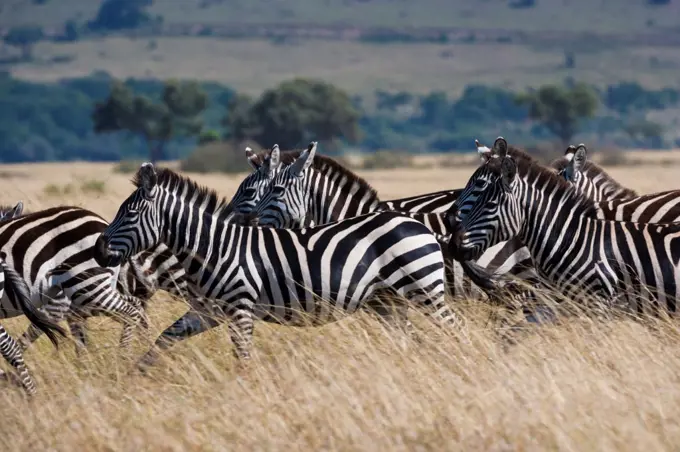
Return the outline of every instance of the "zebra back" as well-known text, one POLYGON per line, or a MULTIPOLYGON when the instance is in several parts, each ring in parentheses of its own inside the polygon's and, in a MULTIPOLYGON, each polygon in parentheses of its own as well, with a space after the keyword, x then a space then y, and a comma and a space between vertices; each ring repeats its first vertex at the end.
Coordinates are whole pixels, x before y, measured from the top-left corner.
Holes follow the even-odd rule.
POLYGON ((574 146, 569 146, 562 157, 557 159, 550 163, 550 167, 557 171, 557 173, 572 183, 579 193, 596 202, 605 201, 615 199, 627 200, 635 198, 638 196, 635 191, 623 186, 608 174, 605 170, 595 163, 591 161, 587 161, 585 157, 586 146, 581 143, 578 147, 574 146))
MULTIPOLYGON (((585 196, 595 201, 601 197, 601 201, 595 204, 597 218, 608 220, 647 223, 668 223, 680 221, 680 190, 674 190, 639 196, 632 197, 627 193, 621 195, 622 191, 616 192, 612 190, 608 190, 603 193, 594 196, 596 183, 591 179, 591 175, 583 170, 587 162, 587 147, 582 144, 577 147, 571 146, 574 150, 574 154, 570 161, 559 173, 581 193, 585 196)), ((607 177, 606 173, 599 173, 600 181, 607 177)), ((608 183, 612 186, 619 183, 610 178, 608 183)))

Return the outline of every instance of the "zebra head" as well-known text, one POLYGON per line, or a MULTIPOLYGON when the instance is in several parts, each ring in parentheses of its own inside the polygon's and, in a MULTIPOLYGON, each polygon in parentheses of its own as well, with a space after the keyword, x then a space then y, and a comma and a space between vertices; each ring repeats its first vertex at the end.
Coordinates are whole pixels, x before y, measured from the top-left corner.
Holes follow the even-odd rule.
POLYGON ((306 150, 291 164, 277 173, 263 194, 259 202, 248 220, 251 225, 255 223, 264 226, 284 228, 298 227, 303 225, 308 212, 310 199, 306 195, 306 177, 313 161, 317 146, 317 142, 311 142, 306 150))
POLYGON ((101 267, 115 267, 120 265, 123 261, 140 252, 151 248, 158 244, 160 239, 160 218, 158 212, 157 200, 159 191, 157 173, 152 163, 143 163, 138 171, 133 180, 137 188, 121 205, 114 219, 96 241, 94 249, 94 258, 101 267))
POLYGON ((246 149, 246 156, 250 165, 255 170, 243 180, 236 191, 231 201, 231 203, 234 213, 239 214, 249 214, 255 207, 272 180, 279 170, 280 164, 280 153, 279 146, 275 144, 262 161, 259 155, 255 153, 248 147, 246 149))
POLYGON ((7 221, 22 215, 23 213, 23 202, 19 201, 13 208, 8 207, 0 207, 0 222, 7 221))
POLYGON ((510 240, 520 233, 524 213, 517 195, 515 192, 517 167, 512 157, 507 155, 508 146, 505 139, 498 137, 490 152, 480 152, 483 163, 474 173, 453 206, 448 215, 453 231, 450 249, 457 260, 466 261, 477 259, 488 248, 500 242, 510 240))
POLYGON ((578 147, 571 145, 566 149, 564 158, 567 162, 564 167, 558 169, 557 174, 561 176, 573 185, 578 192, 584 194, 587 198, 599 201, 603 194, 600 189, 591 178, 587 177, 584 173, 584 169, 587 158, 587 150, 584 144, 579 144, 578 147))
POLYGON ((587 148, 583 143, 576 146, 570 145, 565 152, 562 158, 557 159, 550 164, 550 167, 556 170, 559 175, 572 184, 578 193, 595 202, 600 202, 615 199, 627 200, 637 197, 636 192, 624 187, 615 180, 600 167, 591 161, 587 161, 587 148))

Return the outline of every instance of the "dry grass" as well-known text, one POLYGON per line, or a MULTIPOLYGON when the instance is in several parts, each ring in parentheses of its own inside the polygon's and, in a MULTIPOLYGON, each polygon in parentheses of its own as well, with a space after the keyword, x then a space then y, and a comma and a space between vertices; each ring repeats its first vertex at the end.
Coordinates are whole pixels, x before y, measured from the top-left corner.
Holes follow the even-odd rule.
MULTIPOLYGON (((43 338, 25 357, 40 386, 35 400, 26 400, 21 389, 3 383, 0 399, 0 450, 91 450, 96 451, 181 450, 674 450, 680 442, 680 363, 679 332, 676 324, 647 325, 625 320, 603 322, 581 319, 543 328, 521 340, 518 345, 504 351, 495 331, 487 324, 488 308, 470 302, 455 305, 459 313, 468 319, 469 343, 455 333, 445 334, 430 327, 420 316, 413 316, 418 329, 419 344, 387 330, 365 313, 320 328, 298 329, 256 323, 255 359, 245 368, 233 360, 225 326, 177 346, 147 377, 130 372, 132 365, 158 333, 183 311, 183 305, 159 293, 150 309, 151 331, 136 343, 130 356, 121 356, 116 346, 121 327, 107 319, 90 320, 92 343, 90 355, 78 363, 68 340, 57 354, 43 338)), ((3 166, 4 186, 0 203, 14 203, 21 198, 32 211, 62 202, 81 205, 111 218, 122 199, 130 192, 129 176, 113 172, 113 165, 97 164, 3 166), (103 192, 74 191, 58 199, 43 194, 46 184, 81 186, 79 181, 95 178, 106 184, 103 192)), ((467 161, 458 168, 448 158, 449 168, 361 172, 386 199, 462 185, 472 171, 467 161)), ((643 193, 677 187, 677 163, 611 168, 611 174, 643 193)), ((197 175, 197 179, 227 195, 233 194, 241 176, 197 175)), ((22 333, 25 322, 23 318, 3 321, 13 335, 22 333)), ((677 161, 680 153, 666 153, 666 158, 677 161)))

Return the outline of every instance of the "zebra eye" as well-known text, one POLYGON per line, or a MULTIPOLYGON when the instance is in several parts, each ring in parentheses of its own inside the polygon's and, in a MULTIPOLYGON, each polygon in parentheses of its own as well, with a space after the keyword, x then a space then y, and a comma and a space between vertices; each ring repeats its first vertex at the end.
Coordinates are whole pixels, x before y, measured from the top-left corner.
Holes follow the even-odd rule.
POLYGON ((284 187, 276 186, 272 188, 272 193, 276 196, 283 196, 285 192, 285 188, 284 187))
POLYGON ((135 209, 131 209, 128 211, 128 215, 131 217, 137 217, 139 216, 139 212, 135 209))

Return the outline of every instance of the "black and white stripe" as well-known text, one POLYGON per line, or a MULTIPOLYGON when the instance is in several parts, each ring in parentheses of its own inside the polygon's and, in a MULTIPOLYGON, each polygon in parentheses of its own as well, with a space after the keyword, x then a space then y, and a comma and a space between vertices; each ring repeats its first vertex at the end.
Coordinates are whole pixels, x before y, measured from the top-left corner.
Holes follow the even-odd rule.
MULTIPOLYGON (((76 207, 58 207, 28 214, 0 224, 0 247, 8 250, 10 263, 19 262, 17 269, 29 285, 33 302, 58 322, 66 317, 79 351, 87 344, 84 320, 93 314, 106 314, 124 323, 121 345, 126 346, 131 340, 134 325, 140 321, 146 325, 143 313, 146 303, 157 290, 162 289, 186 300, 193 308, 202 309, 213 304, 199 295, 179 261, 187 259, 186 255, 175 256, 162 244, 127 261, 115 269, 101 268, 92 258, 92 246, 107 224, 101 217, 90 211, 76 207), (117 273, 117 291, 111 284, 117 273)), ((247 150, 254 172, 247 176, 237 189, 232 202, 234 212, 247 213, 258 200, 261 193, 273 176, 278 165, 270 165, 270 152, 258 156, 247 150)), ((21 309, 5 296, 0 303, 0 319, 21 315, 21 309)), ((32 326, 22 336, 21 345, 26 348, 41 335, 41 331, 32 326)), ((11 208, 0 209, 0 218, 7 220, 22 214, 23 203, 11 208)))
MULTIPOLYGON (((6 256, 5 252, 0 252, 0 298, 4 298, 6 293, 13 303, 21 308, 23 314, 38 328, 46 334, 56 347, 58 346, 56 334, 65 336, 65 332, 58 326, 45 317, 32 305, 28 288, 25 282, 6 261, 6 256)), ((25 364, 21 347, 7 332, 0 324, 0 353, 10 365, 14 367, 27 393, 32 396, 36 391, 36 385, 25 364)))
MULTIPOLYGON (((389 207, 400 207, 411 210, 407 215, 424 223, 442 243, 447 243, 450 235, 446 211, 436 212, 452 205, 460 190, 447 191, 413 197, 404 200, 381 202, 376 192, 366 181, 332 159, 316 154, 317 143, 313 142, 299 157, 278 172, 250 216, 241 224, 255 224, 279 228, 290 228, 324 224, 380 210, 389 207), (433 209, 435 213, 425 211, 415 212, 419 209, 433 209)), ((490 249, 477 263, 493 273, 501 271, 510 276, 523 279, 535 279, 536 276, 527 251, 518 241, 509 241, 490 249)), ((452 260, 447 260, 448 267, 447 282, 452 295, 463 297, 478 296, 484 294, 466 276, 460 264, 452 260)))
MULTIPOLYGON (((100 268, 92 258, 92 246, 106 226, 106 222, 96 214, 78 207, 62 206, 20 216, 0 223, 0 249, 7 253, 7 261, 25 281, 29 288, 33 305, 40 308, 56 321, 61 320, 73 308, 103 312, 132 323, 140 320, 141 312, 123 298, 111 285, 117 270, 100 268), (49 272, 61 267, 64 272, 52 278, 49 272)), ((19 306, 7 297, 3 297, 0 303, 0 318, 8 318, 23 314, 19 306)), ((40 334, 35 328, 30 328, 21 339, 25 347, 40 334)), ((128 343, 132 325, 122 337, 123 344, 128 343)))
POLYGON ((598 201, 595 205, 595 217, 600 219, 646 223, 670 223, 680 221, 680 190, 674 190, 639 196, 635 195, 632 191, 624 189, 621 185, 591 162, 587 161, 587 149, 585 145, 581 144, 577 147, 571 145, 567 152, 570 156, 565 165, 557 165, 559 173, 576 188, 576 190, 588 198, 598 201), (622 187, 617 190, 608 187, 622 187))
POLYGON ((549 166, 554 169, 561 175, 572 183, 579 193, 583 194, 587 198, 597 202, 616 199, 623 200, 627 200, 635 198, 638 196, 636 192, 623 186, 615 180, 603 169, 598 165, 590 161, 574 162, 574 157, 578 148, 584 148, 586 147, 582 144, 577 147, 572 145, 568 147, 564 154, 561 158, 554 160, 549 166), (577 169, 573 168, 576 162, 577 169))
MULTIPOLYGON (((230 320, 231 335, 238 357, 248 357, 255 317, 272 322, 295 325, 322 324, 334 320, 337 314, 352 312, 364 305, 380 290, 387 289, 412 300, 418 307, 427 308, 440 322, 453 323, 455 318, 444 302, 444 266, 440 245, 424 225, 401 214, 392 212, 375 213, 312 228, 294 230, 242 227, 224 222, 233 213, 227 201, 218 199, 215 193, 167 169, 156 171, 152 164, 144 164, 137 173, 135 184, 137 188, 123 204, 96 246, 95 256, 101 264, 116 265, 123 259, 161 242, 166 243, 174 253, 191 253, 194 262, 184 262, 184 266, 198 284, 203 295, 219 301, 219 308, 230 320)), ((190 312, 165 331, 156 343, 161 348, 166 348, 179 339, 202 332, 219 324, 221 320, 202 312, 190 312)), ((143 366, 151 363, 155 357, 155 348, 142 359, 143 366)))
POLYGON ((677 311, 676 302, 680 288, 680 224, 650 224, 608 221, 593 218, 595 210, 593 202, 582 195, 562 177, 550 169, 543 167, 524 153, 510 152, 504 139, 498 138, 494 144, 494 154, 474 173, 454 207, 456 221, 450 249, 458 259, 473 259, 495 243, 517 237, 527 246, 540 274, 564 294, 575 296, 586 294, 600 299, 609 304, 640 312, 661 307, 670 312, 677 311))

